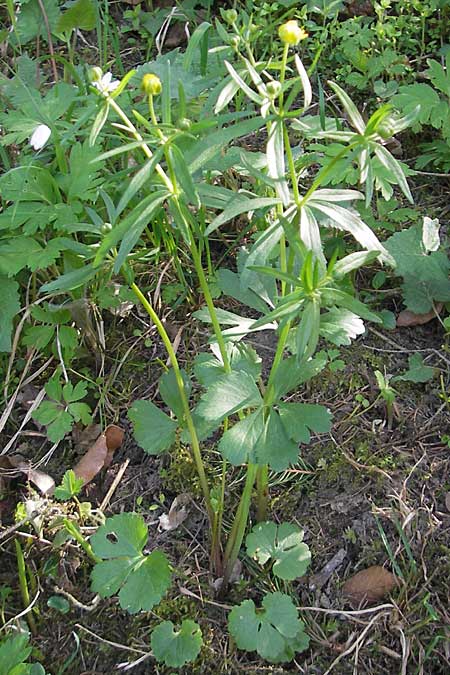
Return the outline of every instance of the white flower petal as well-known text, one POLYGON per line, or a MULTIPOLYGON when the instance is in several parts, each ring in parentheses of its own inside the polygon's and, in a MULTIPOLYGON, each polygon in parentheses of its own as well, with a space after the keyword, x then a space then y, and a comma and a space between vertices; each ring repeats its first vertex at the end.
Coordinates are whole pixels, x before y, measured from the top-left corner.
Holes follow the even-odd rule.
POLYGON ((51 134, 51 130, 46 124, 41 124, 36 127, 29 141, 31 146, 36 150, 40 150, 44 146, 48 140, 51 134))

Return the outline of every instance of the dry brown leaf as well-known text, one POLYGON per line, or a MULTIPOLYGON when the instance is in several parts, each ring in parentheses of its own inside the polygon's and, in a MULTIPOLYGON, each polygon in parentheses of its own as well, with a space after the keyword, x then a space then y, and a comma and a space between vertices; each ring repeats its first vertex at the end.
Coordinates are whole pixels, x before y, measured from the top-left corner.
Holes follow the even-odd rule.
POLYGON ((188 512, 187 505, 190 501, 190 495, 183 493, 176 497, 173 501, 168 514, 162 514, 159 518, 159 530, 164 530, 168 531, 176 529, 186 518, 188 512))
POLYGON ((397 327, 407 327, 419 325, 423 325, 427 323, 436 318, 436 314, 438 314, 442 311, 443 303, 436 303, 435 308, 429 312, 424 314, 416 314, 408 310, 404 310, 398 315, 396 323, 397 327))
POLYGON ((91 481, 98 473, 102 469, 108 467, 111 463, 114 453, 121 445, 123 441, 124 433, 123 429, 115 425, 109 425, 106 429, 97 439, 93 446, 91 446, 84 456, 80 460, 74 468, 74 472, 77 477, 83 479, 85 485, 91 481))
POLYGON ((33 469, 29 462, 28 462, 20 455, 14 455, 7 458, 10 464, 10 468, 20 472, 24 474, 30 482, 34 484, 43 495, 48 496, 52 495, 55 488, 55 482, 53 478, 46 473, 36 469, 33 469))
POLYGON ((397 583, 394 575, 381 566, 372 566, 361 571, 346 581, 342 589, 343 594, 353 602, 359 605, 363 603, 375 603, 379 601, 392 591, 396 587, 397 583))

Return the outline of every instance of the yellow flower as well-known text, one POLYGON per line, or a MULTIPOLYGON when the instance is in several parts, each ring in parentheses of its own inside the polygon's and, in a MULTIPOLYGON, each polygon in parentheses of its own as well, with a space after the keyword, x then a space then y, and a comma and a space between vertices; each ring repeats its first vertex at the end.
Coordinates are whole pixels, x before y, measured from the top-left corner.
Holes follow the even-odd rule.
POLYGON ((290 20, 280 26, 278 33, 280 38, 283 43, 293 46, 297 45, 300 41, 305 39, 308 37, 308 33, 302 28, 298 24, 297 20, 290 20))
POLYGON ((142 90, 149 96, 155 96, 160 94, 162 90, 162 84, 158 76, 154 74, 149 73, 144 75, 142 79, 141 86, 142 90))

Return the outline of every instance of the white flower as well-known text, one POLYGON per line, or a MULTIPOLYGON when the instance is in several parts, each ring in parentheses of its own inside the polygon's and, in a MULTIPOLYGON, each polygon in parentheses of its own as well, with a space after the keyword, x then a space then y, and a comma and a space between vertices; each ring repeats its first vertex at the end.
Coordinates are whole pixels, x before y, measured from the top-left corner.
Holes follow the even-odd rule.
POLYGON ((44 124, 39 124, 35 129, 30 139, 30 144, 35 150, 39 150, 45 145, 49 138, 51 134, 51 130, 48 126, 44 124))
POLYGON ((113 91, 119 86, 120 82, 119 80, 112 81, 112 72, 107 72, 102 76, 100 80, 92 82, 94 86, 102 93, 106 95, 113 91))

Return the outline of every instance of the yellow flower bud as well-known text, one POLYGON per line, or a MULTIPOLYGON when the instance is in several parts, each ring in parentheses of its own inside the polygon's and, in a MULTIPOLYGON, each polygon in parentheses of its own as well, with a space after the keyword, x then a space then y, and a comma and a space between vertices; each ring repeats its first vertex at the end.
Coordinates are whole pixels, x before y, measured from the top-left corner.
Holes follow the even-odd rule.
POLYGON ((160 94, 162 90, 162 83, 157 75, 149 73, 144 75, 142 79, 141 86, 142 90, 149 96, 156 96, 160 94))
POLYGON ((308 37, 308 33, 302 28, 298 24, 297 20, 290 20, 281 25, 278 32, 281 41, 285 44, 293 46, 297 45, 300 41, 305 39, 308 37))

